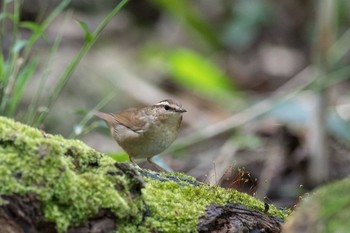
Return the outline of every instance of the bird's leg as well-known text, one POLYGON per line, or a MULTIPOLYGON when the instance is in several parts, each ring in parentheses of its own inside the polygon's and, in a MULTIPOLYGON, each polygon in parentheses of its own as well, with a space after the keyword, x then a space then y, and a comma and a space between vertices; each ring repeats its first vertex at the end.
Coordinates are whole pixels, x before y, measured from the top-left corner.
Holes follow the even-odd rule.
POLYGON ((129 156, 129 159, 130 161, 135 167, 140 168, 138 164, 133 160, 131 156, 129 156))
POLYGON ((163 168, 151 160, 152 157, 147 157, 148 164, 149 162, 151 165, 155 167, 159 170, 163 172, 168 173, 168 171, 163 168))

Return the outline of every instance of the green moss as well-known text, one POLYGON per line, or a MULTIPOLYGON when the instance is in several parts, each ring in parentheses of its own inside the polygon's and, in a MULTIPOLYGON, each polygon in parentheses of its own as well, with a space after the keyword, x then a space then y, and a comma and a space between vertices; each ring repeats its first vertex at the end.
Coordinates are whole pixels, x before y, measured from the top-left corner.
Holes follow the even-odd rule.
POLYGON ((343 233, 348 233, 350 228, 350 221, 349 223, 350 215, 350 200, 349 196, 350 188, 350 178, 345 179, 328 184, 318 189, 311 195, 307 194, 298 207, 288 219, 284 225, 283 232, 311 232, 328 233, 332 232, 343 233))
MULTIPOLYGON (((115 214, 119 232, 195 232, 198 218, 203 214, 206 207, 211 204, 240 203, 251 209, 264 210, 264 204, 250 196, 236 191, 201 184, 193 178, 180 173, 162 174, 158 177, 157 173, 149 172, 146 185, 142 190, 142 195, 134 195, 129 192, 137 186, 138 178, 134 178, 134 169, 127 172, 121 172, 112 159, 88 147, 78 140, 66 140, 60 136, 53 136, 6 118, 0 117, 0 185, 0 196, 17 194, 18 195, 35 194, 43 206, 43 212, 46 219, 55 223, 59 232, 65 232, 70 227, 79 225, 102 209, 108 209, 115 214)), ((285 219, 287 213, 270 206, 269 214, 285 219)), ((0 197, 0 205, 4 204, 0 197)), ((141 171, 146 175, 147 171, 141 171)))
POLYGON ((28 127, 9 119, 0 117, 0 184, 0 196, 18 194, 16 195, 35 194, 42 204, 45 217, 50 221, 54 221, 59 232, 65 232, 69 226, 76 226, 101 209, 110 209, 119 220, 132 216, 137 217, 138 209, 142 207, 141 200, 131 199, 128 191, 131 182, 122 175, 116 175, 110 176, 106 175, 107 171, 117 173, 117 169, 114 165, 114 161, 108 157, 101 154, 88 147, 78 140, 66 140, 59 136, 47 135, 38 130, 28 127), (117 183, 120 190, 116 190, 117 183))
POLYGON ((326 186, 319 189, 312 198, 314 203, 317 203, 319 210, 319 222, 325 225, 321 228, 325 230, 322 232, 349 232, 350 226, 350 221, 349 223, 350 215, 350 200, 349 196, 350 188, 350 179, 344 179, 344 180, 330 184, 326 186))
MULTIPOLYGON (((241 203, 250 209, 264 211, 264 204, 251 196, 234 190, 229 190, 204 184, 199 186, 185 185, 170 181, 167 182, 146 178, 147 183, 145 189, 143 189, 143 198, 150 213, 141 227, 133 227, 127 226, 120 232, 148 232, 153 230, 161 232, 194 232, 197 226, 197 220, 204 212, 205 208, 209 205, 214 203, 223 205, 227 203, 241 203)), ((274 206, 270 206, 268 214, 285 219, 290 212, 277 210, 274 206)), ((192 180, 190 177, 180 174, 182 179, 192 180)), ((167 175, 162 176, 166 177, 167 175)))

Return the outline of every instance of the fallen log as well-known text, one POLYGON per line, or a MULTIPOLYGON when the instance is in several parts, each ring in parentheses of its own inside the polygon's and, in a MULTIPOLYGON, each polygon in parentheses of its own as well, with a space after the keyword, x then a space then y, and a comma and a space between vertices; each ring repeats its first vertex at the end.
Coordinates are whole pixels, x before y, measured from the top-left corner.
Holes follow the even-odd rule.
POLYGON ((98 152, 78 140, 68 140, 58 135, 51 135, 4 117, 0 117, 0 233, 20 233, 24 232, 35 233, 67 232, 72 233, 123 232, 253 232, 258 230, 262 232, 280 232, 282 222, 290 212, 279 210, 272 205, 267 205, 251 196, 240 192, 207 185, 181 173, 160 173, 136 168, 128 163, 118 163, 108 156, 98 152))

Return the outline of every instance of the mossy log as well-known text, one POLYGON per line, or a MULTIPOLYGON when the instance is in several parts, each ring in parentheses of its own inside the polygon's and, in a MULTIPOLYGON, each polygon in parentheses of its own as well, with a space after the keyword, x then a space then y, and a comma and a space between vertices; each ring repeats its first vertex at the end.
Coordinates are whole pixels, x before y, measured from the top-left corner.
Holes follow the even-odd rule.
POLYGON ((197 181, 193 178, 180 173, 160 173, 139 169, 127 163, 118 163, 109 157, 92 149, 79 140, 67 140, 60 136, 51 135, 4 117, 0 117, 0 233, 39 232, 66 232, 73 233, 122 232, 251 232, 255 230, 262 232, 280 232, 281 224, 288 214, 288 211, 283 211, 267 205, 246 194, 240 192, 207 185, 197 181))
POLYGON ((314 233, 346 233, 350 232, 350 200, 349 196, 350 188, 350 178, 345 178, 345 179, 327 184, 315 190, 312 195, 308 194, 304 196, 301 202, 283 227, 283 233, 297 233, 301 232, 314 233))

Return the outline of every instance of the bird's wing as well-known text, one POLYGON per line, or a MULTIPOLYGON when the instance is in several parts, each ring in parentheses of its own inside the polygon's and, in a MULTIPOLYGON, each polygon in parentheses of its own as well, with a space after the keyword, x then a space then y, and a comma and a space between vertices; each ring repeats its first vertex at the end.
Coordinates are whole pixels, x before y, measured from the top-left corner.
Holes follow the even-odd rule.
POLYGON ((146 122, 138 117, 135 116, 137 115, 133 112, 135 111, 126 111, 118 113, 117 113, 113 115, 116 121, 121 124, 137 133, 141 133, 146 123, 146 122))

